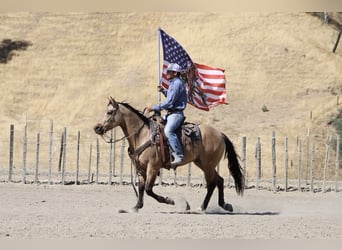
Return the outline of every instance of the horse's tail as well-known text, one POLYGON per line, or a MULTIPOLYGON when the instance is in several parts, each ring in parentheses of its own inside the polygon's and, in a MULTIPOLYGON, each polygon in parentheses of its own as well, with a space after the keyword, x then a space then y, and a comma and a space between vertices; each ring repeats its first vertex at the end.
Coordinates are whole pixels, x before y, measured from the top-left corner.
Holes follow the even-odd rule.
POLYGON ((234 146, 227 136, 226 135, 222 133, 226 148, 225 152, 225 156, 228 160, 228 167, 231 174, 235 182, 235 187, 237 194, 241 195, 242 196, 244 191, 245 185, 245 178, 240 164, 238 160, 238 157, 235 150, 234 146))

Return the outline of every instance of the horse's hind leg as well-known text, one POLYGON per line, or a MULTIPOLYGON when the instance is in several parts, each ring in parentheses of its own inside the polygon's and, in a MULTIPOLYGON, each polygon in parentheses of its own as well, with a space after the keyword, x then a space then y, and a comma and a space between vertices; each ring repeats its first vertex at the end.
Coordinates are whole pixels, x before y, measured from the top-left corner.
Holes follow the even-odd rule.
POLYGON ((216 182, 214 181, 208 182, 207 180, 207 193, 203 202, 201 206, 201 210, 204 211, 207 209, 208 205, 209 202, 214 190, 216 186, 216 182))
POLYGON ((218 197, 218 202, 219 206, 220 206, 224 209, 231 212, 233 211, 233 208, 231 204, 227 203, 225 203, 224 198, 224 179, 220 176, 217 173, 217 179, 218 197))
POLYGON ((214 168, 207 168, 205 171, 205 168, 203 168, 201 163, 199 162, 195 162, 196 165, 200 167, 203 171, 205 176, 207 187, 207 193, 201 206, 201 210, 204 211, 207 209, 208 205, 214 190, 217 185, 217 177, 216 179, 217 174, 214 168))
POLYGON ((218 200, 219 206, 228 211, 233 211, 233 210, 232 206, 224 201, 224 181, 222 177, 218 175, 218 173, 213 169, 214 170, 205 172, 205 176, 207 184, 207 193, 203 202, 201 206, 201 210, 203 211, 207 209, 208 205, 209 202, 215 188, 216 186, 218 189, 218 200))

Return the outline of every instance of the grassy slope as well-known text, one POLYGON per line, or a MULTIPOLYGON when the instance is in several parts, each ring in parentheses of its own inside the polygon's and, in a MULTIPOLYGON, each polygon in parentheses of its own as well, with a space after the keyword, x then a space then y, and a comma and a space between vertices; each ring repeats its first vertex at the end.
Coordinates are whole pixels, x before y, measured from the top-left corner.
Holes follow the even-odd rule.
POLYGON ((157 28, 161 27, 183 45, 194 61, 212 66, 226 69, 228 99, 229 105, 220 105, 208 113, 189 107, 186 112, 187 120, 191 121, 211 124, 224 132, 236 142, 240 143, 240 137, 246 135, 252 151, 257 136, 264 137, 268 144, 273 129, 280 137, 280 141, 286 134, 294 144, 297 136, 305 137, 307 127, 321 138, 330 114, 337 111, 336 98, 342 85, 342 49, 338 48, 336 55, 331 53, 337 35, 336 31, 325 25, 317 18, 304 13, 110 13, 103 14, 63 13, 13 13, 7 14, 1 13, 0 18, 0 39, 27 40, 33 43, 26 51, 18 52, 8 64, 0 64, 0 105, 1 137, 7 136, 9 123, 23 124, 25 117, 38 129, 47 125, 50 119, 54 120, 56 128, 68 127, 73 134, 77 129, 88 136, 93 136, 91 130, 94 123, 101 119, 109 94, 120 101, 124 99, 137 108, 142 110, 146 104, 154 104, 157 100, 156 88, 157 82, 157 28), (262 105, 268 106, 269 112, 262 112, 262 105))

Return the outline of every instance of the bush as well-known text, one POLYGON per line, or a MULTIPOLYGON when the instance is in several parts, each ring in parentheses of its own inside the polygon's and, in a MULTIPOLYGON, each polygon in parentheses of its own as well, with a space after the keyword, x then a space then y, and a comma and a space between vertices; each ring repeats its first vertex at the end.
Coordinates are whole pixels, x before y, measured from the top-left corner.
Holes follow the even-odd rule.
POLYGON ((28 46, 32 45, 30 42, 26 41, 13 41, 10 39, 4 39, 0 44, 0 63, 6 63, 11 60, 13 55, 14 55, 14 50, 26 50, 28 46))

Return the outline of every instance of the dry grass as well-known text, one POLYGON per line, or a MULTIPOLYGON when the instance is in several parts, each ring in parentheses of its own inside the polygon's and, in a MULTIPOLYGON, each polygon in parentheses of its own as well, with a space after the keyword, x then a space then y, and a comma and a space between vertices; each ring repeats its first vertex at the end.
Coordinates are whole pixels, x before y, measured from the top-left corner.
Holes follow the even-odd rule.
POLYGON ((336 103, 337 96, 341 95, 342 77, 342 48, 338 48, 335 54, 331 53, 338 33, 311 15, 303 13, 89 13, 0 13, 0 39, 24 40, 33 43, 26 51, 17 52, 7 64, 0 64, 0 88, 2 97, 0 101, 0 140, 6 145, 9 123, 15 123, 18 129, 17 139, 22 138, 22 129, 26 116, 29 122, 30 136, 34 138, 37 131, 48 131, 50 118, 54 120, 56 135, 60 133, 63 127, 67 127, 73 141, 79 129, 87 142, 95 139, 91 128, 102 116, 109 94, 120 101, 124 100, 141 110, 148 104, 157 102, 156 88, 158 63, 157 52, 157 28, 161 27, 183 45, 194 61, 226 69, 228 99, 229 105, 222 105, 207 113, 189 107, 185 112, 189 121, 211 124, 228 135, 239 148, 241 136, 247 136, 250 168, 254 169, 254 147, 258 135, 265 141, 264 152, 265 169, 269 168, 271 133, 275 130, 281 146, 284 137, 288 136, 294 148, 291 157, 295 163, 297 137, 304 139, 309 128, 313 140, 317 143, 320 154, 324 156, 324 139, 330 128, 326 123, 339 107, 336 103), (262 106, 268 107, 269 112, 263 112, 262 106))

